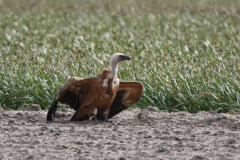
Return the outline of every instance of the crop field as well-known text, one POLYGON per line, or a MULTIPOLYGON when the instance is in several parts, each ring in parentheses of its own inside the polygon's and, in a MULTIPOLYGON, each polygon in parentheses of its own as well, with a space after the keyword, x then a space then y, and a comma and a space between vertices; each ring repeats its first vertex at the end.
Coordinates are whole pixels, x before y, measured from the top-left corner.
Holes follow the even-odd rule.
POLYGON ((108 66, 111 55, 117 52, 121 52, 132 57, 132 61, 120 63, 118 76, 121 80, 140 81, 144 86, 144 91, 139 101, 133 105, 142 108, 149 106, 157 106, 160 110, 177 111, 187 111, 193 113, 200 111, 213 110, 219 112, 228 112, 230 108, 238 111, 240 107, 240 0, 172 0, 168 1, 160 0, 104 0, 100 1, 96 0, 73 0, 69 1, 59 0, 37 0, 33 1, 27 0, 1 0, 0 6, 0 106, 15 109, 27 106, 33 103, 40 104, 43 109, 50 107, 51 102, 59 89, 68 78, 75 76, 85 78, 97 75, 108 66))

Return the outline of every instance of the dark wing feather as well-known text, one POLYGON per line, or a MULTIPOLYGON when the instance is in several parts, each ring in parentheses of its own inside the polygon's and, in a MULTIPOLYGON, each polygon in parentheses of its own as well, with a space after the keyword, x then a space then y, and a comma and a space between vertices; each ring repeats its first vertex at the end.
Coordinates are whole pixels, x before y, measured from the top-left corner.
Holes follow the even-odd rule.
POLYGON ((126 88, 125 90, 118 91, 116 95, 115 99, 112 105, 111 106, 110 111, 108 116, 108 120, 109 119, 116 115, 122 111, 130 106, 126 105, 123 104, 122 101, 124 94, 128 93, 127 92, 126 88))
POLYGON ((95 84, 97 84, 93 82, 100 81, 98 80, 102 78, 100 76, 96 76, 96 77, 87 78, 83 79, 77 77, 73 77, 68 80, 61 88, 56 95, 52 103, 47 115, 47 120, 52 120, 52 115, 55 116, 56 108, 57 110, 57 105, 58 101, 61 103, 68 105, 69 105, 69 107, 77 111, 80 107, 82 103, 82 98, 84 94, 84 91, 91 87, 95 84))
MULTIPOLYGON (((119 88, 116 94, 116 96, 112 105, 111 106, 108 118, 109 119, 118 114, 129 107, 130 106, 138 101, 141 95, 143 90, 143 86, 141 82, 122 81, 121 81, 119 85, 119 88)), ((98 114, 97 117, 98 119, 102 120, 104 119, 102 115, 98 114)))

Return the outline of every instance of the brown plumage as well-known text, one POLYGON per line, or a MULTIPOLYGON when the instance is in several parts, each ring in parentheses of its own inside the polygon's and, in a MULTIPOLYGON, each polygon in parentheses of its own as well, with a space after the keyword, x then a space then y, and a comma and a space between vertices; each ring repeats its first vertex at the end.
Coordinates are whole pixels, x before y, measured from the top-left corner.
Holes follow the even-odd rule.
POLYGON ((95 119, 106 120, 114 116, 122 111, 127 108, 138 100, 143 90, 143 86, 141 82, 120 81, 117 77, 118 63, 124 60, 131 60, 131 58, 120 53, 115 53, 112 57, 110 62, 110 66, 103 70, 101 74, 95 77, 88 78, 84 78, 72 77, 64 84, 56 95, 49 110, 47 117, 47 120, 52 120, 52 115, 54 115, 57 108, 58 101, 67 105, 76 111, 71 120, 86 120, 93 115, 95 119))

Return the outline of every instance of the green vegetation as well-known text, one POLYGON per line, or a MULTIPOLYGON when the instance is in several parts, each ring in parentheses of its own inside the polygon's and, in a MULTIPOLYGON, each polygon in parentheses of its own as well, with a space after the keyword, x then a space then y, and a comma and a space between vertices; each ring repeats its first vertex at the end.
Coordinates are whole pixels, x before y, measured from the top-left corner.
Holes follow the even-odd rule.
POLYGON ((60 134, 60 132, 58 131, 50 130, 51 133, 54 133, 54 136, 59 136, 60 134))
POLYGON ((165 147, 161 147, 163 146, 159 147, 158 152, 165 152, 169 150, 165 147))
POLYGON ((65 149, 67 149, 71 146, 67 146, 63 145, 61 146, 65 149))
POLYGON ((218 133, 213 133, 212 135, 214 136, 218 136, 218 133))
POLYGON ((137 1, 131 0, 116 1, 112 0, 92 1, 84 0, 79 1, 49 0, 34 1, 26 0, 2 0, 0 4, 0 102, 2 106, 14 109, 36 103, 41 105, 42 109, 49 107, 54 96, 58 90, 67 79, 74 76, 87 77, 98 75, 104 67, 108 66, 111 55, 116 52, 121 52, 132 57, 132 61, 122 63, 118 75, 121 80, 141 81, 144 85, 144 91, 138 103, 134 105, 142 108, 148 106, 156 106, 163 110, 174 111, 182 110, 194 113, 201 110, 213 110, 219 112, 228 112, 230 108, 238 110, 240 106, 240 55, 239 51, 240 31, 240 1, 234 0, 175 0, 166 1, 162 0, 137 1))

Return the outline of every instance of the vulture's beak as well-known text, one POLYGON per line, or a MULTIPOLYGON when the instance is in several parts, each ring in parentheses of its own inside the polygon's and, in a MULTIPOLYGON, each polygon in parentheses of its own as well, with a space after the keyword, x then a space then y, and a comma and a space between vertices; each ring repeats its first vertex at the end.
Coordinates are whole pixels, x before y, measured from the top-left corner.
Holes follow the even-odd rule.
POLYGON ((123 55, 120 55, 118 59, 120 60, 118 61, 131 60, 131 57, 123 55))

